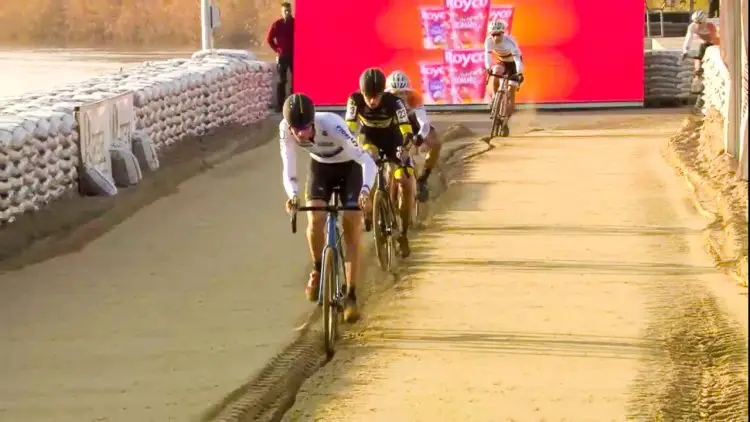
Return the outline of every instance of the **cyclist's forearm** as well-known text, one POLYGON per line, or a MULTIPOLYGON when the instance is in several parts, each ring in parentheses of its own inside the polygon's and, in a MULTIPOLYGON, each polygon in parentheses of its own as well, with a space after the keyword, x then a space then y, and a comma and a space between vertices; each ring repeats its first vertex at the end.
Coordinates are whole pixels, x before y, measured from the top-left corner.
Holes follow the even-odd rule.
POLYGON ((514 58, 516 65, 516 69, 517 73, 523 73, 523 63, 522 58, 519 54, 519 56, 515 56, 514 58))
POLYGON ((683 41, 682 50, 683 54, 687 52, 691 41, 692 41, 694 24, 691 23, 688 28, 685 37, 683 41))
POLYGON ((360 164, 362 168, 362 175, 363 179, 362 190, 371 190, 372 186, 374 185, 377 172, 377 167, 375 163, 372 158, 368 154, 364 154, 360 160, 360 164))
POLYGON ((692 34, 688 33, 685 38, 683 42, 682 48, 682 52, 685 53, 689 50, 688 49, 692 36, 692 34))
POLYGON ((287 139, 285 138, 281 140, 280 147, 280 153, 282 161, 282 165, 283 185, 286 193, 289 198, 295 197, 298 191, 296 172, 296 155, 292 147, 287 144, 287 139))
POLYGON ((283 179, 283 186, 288 198, 290 199, 298 196, 298 185, 296 176, 290 175, 285 173, 283 179))
POLYGON ((421 107, 414 109, 414 114, 417 121, 420 127, 418 135, 425 139, 426 139, 430 132, 430 123, 425 110, 421 107))

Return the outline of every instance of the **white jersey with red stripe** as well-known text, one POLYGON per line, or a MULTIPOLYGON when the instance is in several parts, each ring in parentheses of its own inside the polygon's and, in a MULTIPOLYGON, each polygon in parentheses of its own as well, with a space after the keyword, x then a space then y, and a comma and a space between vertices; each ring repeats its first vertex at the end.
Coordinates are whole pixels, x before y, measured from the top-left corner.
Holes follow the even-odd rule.
POLYGON ((686 53, 694 36, 703 42, 715 45, 719 44, 718 32, 716 26, 710 22, 699 23, 693 21, 688 27, 683 43, 682 51, 686 53))
POLYGON ((485 41, 485 67, 488 69, 494 64, 501 62, 515 62, 517 72, 522 73, 523 69, 521 55, 521 51, 514 37, 509 34, 504 34, 500 42, 496 42, 492 36, 488 36, 485 41))
POLYGON ((341 163, 351 161, 355 161, 362 167, 363 189, 369 189, 373 184, 375 180, 377 169, 375 162, 359 145, 343 119, 339 115, 328 112, 316 112, 314 117, 315 131, 314 139, 302 141, 297 139, 290 131, 290 127, 286 120, 282 120, 279 125, 280 152, 282 161, 283 173, 283 186, 289 198, 297 196, 299 190, 296 172, 297 168, 297 156, 295 148, 299 147, 308 152, 312 159, 322 164, 341 163))

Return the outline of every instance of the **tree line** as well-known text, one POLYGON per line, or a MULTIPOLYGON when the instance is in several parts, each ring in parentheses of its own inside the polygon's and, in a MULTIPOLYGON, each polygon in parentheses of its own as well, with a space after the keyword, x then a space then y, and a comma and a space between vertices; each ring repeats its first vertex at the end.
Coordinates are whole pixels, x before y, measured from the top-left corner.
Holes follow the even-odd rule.
MULTIPOLYGON (((0 44, 33 47, 89 47, 122 46, 150 48, 159 47, 200 46, 200 0, 19 0, 6 2, 0 9, 0 44)), ((266 30, 272 21, 279 16, 279 2, 270 0, 220 0, 218 5, 221 10, 221 26, 215 35, 217 47, 231 47, 244 48, 256 46, 263 43, 266 30)))

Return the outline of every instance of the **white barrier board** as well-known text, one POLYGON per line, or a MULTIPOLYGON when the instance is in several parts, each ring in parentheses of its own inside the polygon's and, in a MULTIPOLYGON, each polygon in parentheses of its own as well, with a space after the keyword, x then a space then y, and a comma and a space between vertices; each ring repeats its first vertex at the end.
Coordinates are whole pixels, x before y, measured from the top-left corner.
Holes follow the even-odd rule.
POLYGON ((132 92, 77 107, 76 112, 79 128, 81 169, 95 168, 114 185, 110 152, 111 147, 122 147, 129 151, 131 150, 131 138, 135 124, 135 115, 133 107, 133 93, 132 92))
POLYGON ((116 123, 117 135, 113 141, 113 146, 124 149, 128 151, 132 151, 132 135, 135 129, 134 93, 126 93, 110 99, 113 103, 114 120, 116 123))

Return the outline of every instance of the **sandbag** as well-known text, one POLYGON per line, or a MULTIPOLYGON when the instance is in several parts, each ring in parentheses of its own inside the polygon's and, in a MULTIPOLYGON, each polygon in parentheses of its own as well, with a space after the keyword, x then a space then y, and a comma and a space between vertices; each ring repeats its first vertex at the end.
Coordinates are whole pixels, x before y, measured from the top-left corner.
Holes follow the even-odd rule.
POLYGON ((97 168, 89 167, 84 169, 80 179, 82 193, 89 195, 104 196, 115 196, 118 192, 116 185, 112 182, 100 171, 97 168))
POLYGON ((140 167, 139 161, 132 152, 132 151, 121 148, 110 148, 112 170, 113 178, 117 186, 125 187, 135 185, 139 183, 143 176, 140 167))
POLYGON ((132 142, 132 150, 139 163, 145 164, 149 171, 155 171, 160 167, 160 163, 158 157, 156 149, 146 132, 141 131, 137 131, 133 133, 132 142))

